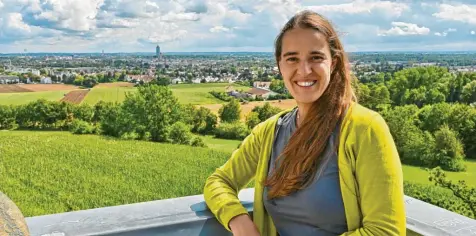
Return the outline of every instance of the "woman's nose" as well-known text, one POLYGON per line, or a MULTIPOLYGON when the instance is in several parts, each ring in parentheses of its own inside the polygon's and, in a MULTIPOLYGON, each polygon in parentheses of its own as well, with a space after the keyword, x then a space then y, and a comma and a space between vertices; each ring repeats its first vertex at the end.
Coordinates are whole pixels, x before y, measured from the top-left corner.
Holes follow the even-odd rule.
POLYGON ((306 62, 308 61, 303 61, 299 63, 298 73, 299 75, 304 77, 310 74, 312 71, 310 63, 306 62))

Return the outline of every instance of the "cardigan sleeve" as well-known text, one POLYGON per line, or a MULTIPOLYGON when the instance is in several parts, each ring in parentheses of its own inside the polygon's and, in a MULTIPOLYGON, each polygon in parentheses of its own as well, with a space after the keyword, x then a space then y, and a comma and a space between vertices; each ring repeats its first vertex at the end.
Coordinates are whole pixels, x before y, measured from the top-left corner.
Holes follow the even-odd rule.
POLYGON ((259 160, 261 142, 259 133, 263 124, 262 122, 252 130, 251 134, 246 137, 238 149, 233 152, 230 159, 222 166, 216 169, 213 174, 207 178, 204 188, 204 196, 206 204, 217 219, 228 231, 232 231, 229 227, 229 222, 234 217, 243 214, 249 214, 240 202, 238 196, 238 192, 243 188, 254 178, 259 160))
POLYGON ((386 123, 382 117, 378 114, 374 114, 367 126, 356 130, 356 139, 352 149, 355 157, 355 177, 358 189, 357 193, 362 217, 361 227, 351 232, 344 233, 343 235, 353 236, 388 235, 406 235, 406 223, 403 186, 403 178, 401 162, 393 139, 386 123))

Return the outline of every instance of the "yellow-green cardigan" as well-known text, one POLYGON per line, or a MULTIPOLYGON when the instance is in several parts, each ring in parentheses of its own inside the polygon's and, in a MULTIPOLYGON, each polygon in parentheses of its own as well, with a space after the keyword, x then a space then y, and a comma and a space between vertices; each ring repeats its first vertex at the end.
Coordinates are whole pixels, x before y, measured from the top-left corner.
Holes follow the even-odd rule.
MULTIPOLYGON (((379 236, 396 235, 406 235, 406 223, 404 203, 403 180, 401 165, 394 141, 384 120, 379 114, 354 102, 349 108, 341 126, 338 151, 338 164, 341 190, 343 199, 348 227, 348 232, 342 235, 375 235, 379 236)), ((255 178, 255 184, 253 220, 261 234, 273 236, 277 235, 276 229, 271 218, 267 213, 263 204, 263 183, 268 173, 268 162, 270 157, 276 123, 279 117, 291 110, 286 110, 261 123, 254 128, 249 136, 245 138, 240 147, 234 151, 230 159, 213 173, 206 181, 204 189, 204 198, 209 208, 223 226, 229 231, 229 221, 235 216, 248 213, 246 209, 242 206, 237 196, 239 191, 255 178)))

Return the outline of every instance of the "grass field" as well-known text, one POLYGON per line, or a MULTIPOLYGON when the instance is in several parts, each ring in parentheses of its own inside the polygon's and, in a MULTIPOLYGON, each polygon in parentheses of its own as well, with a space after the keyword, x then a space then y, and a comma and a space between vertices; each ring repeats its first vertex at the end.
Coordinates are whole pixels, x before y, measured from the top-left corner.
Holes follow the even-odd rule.
POLYGON ((125 98, 126 93, 129 92, 135 92, 137 88, 119 87, 115 87, 107 88, 109 87, 105 87, 101 88, 92 88, 88 94, 83 101, 83 103, 87 103, 88 104, 93 105, 100 101, 111 102, 122 102, 125 98))
POLYGON ((209 175, 229 157, 229 153, 212 149, 137 141, 123 141, 92 135, 76 136, 66 132, 0 131, 0 152, 2 159, 0 163, 0 189, 15 202, 26 216, 30 216, 109 206, 177 197, 198 194, 202 194, 204 181, 209 175))
MULTIPOLYGON (((185 84, 171 85, 169 86, 175 96, 176 96, 180 103, 186 104, 190 103, 194 105, 207 104, 220 104, 224 102, 212 96, 209 92, 213 90, 221 91, 225 91, 225 88, 230 84, 222 83, 208 83, 206 84, 185 84)), ((136 91, 136 88, 118 87, 94 87, 83 102, 93 105, 102 100, 105 101, 116 102, 114 101, 122 102, 125 98, 125 92, 132 92, 136 91)), ((236 89, 243 89, 245 90, 249 88, 243 86, 237 85, 232 85, 236 89)))
POLYGON ((42 98, 47 100, 54 101, 59 101, 62 97, 70 91, 68 90, 64 90, 66 91, 53 91, 33 92, 11 93, 0 93, 0 104, 3 105, 19 105, 28 103, 42 98))
MULTIPOLYGON (((471 186, 476 187, 476 161, 470 159, 466 161, 467 169, 465 172, 446 172, 448 178, 454 182, 461 180, 465 180, 467 184, 471 186)), ((432 184, 428 179, 429 173, 421 167, 410 166, 404 165, 403 168, 404 176, 404 180, 413 182, 415 183, 432 184)))
MULTIPOLYGON (((139 141, 128 141, 93 135, 73 135, 67 132, 36 131, 0 131, 0 154, 2 158, 0 165, 0 190, 9 196, 20 208, 26 216, 32 216, 140 202, 184 196, 202 194, 204 181, 212 172, 229 158, 232 151, 236 149, 240 141, 216 139, 211 136, 204 136, 204 141, 210 148, 203 148, 139 141)), ((404 178, 409 181, 428 184, 428 174, 418 167, 404 166, 404 178)), ((447 173, 452 180, 464 179, 472 186, 476 186, 476 161, 468 162, 468 171, 463 173, 447 173)))

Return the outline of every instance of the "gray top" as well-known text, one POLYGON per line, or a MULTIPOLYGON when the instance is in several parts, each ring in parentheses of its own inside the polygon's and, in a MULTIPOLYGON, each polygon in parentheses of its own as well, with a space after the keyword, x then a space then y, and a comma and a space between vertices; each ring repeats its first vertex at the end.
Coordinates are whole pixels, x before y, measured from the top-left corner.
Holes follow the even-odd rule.
MULTIPOLYGON (((347 226, 344 206, 340 188, 336 151, 332 148, 340 125, 337 125, 328 142, 319 168, 313 183, 309 185, 306 189, 300 190, 288 196, 269 200, 267 200, 267 188, 265 187, 263 198, 265 208, 272 218, 278 232, 280 236, 295 235, 300 235, 304 236, 309 235, 318 236, 337 235, 347 232, 347 226)), ((275 161, 286 145, 289 139, 296 129, 296 123, 297 109, 295 109, 279 119, 276 129, 276 133, 269 165, 269 169, 268 176, 275 168, 275 161)))

